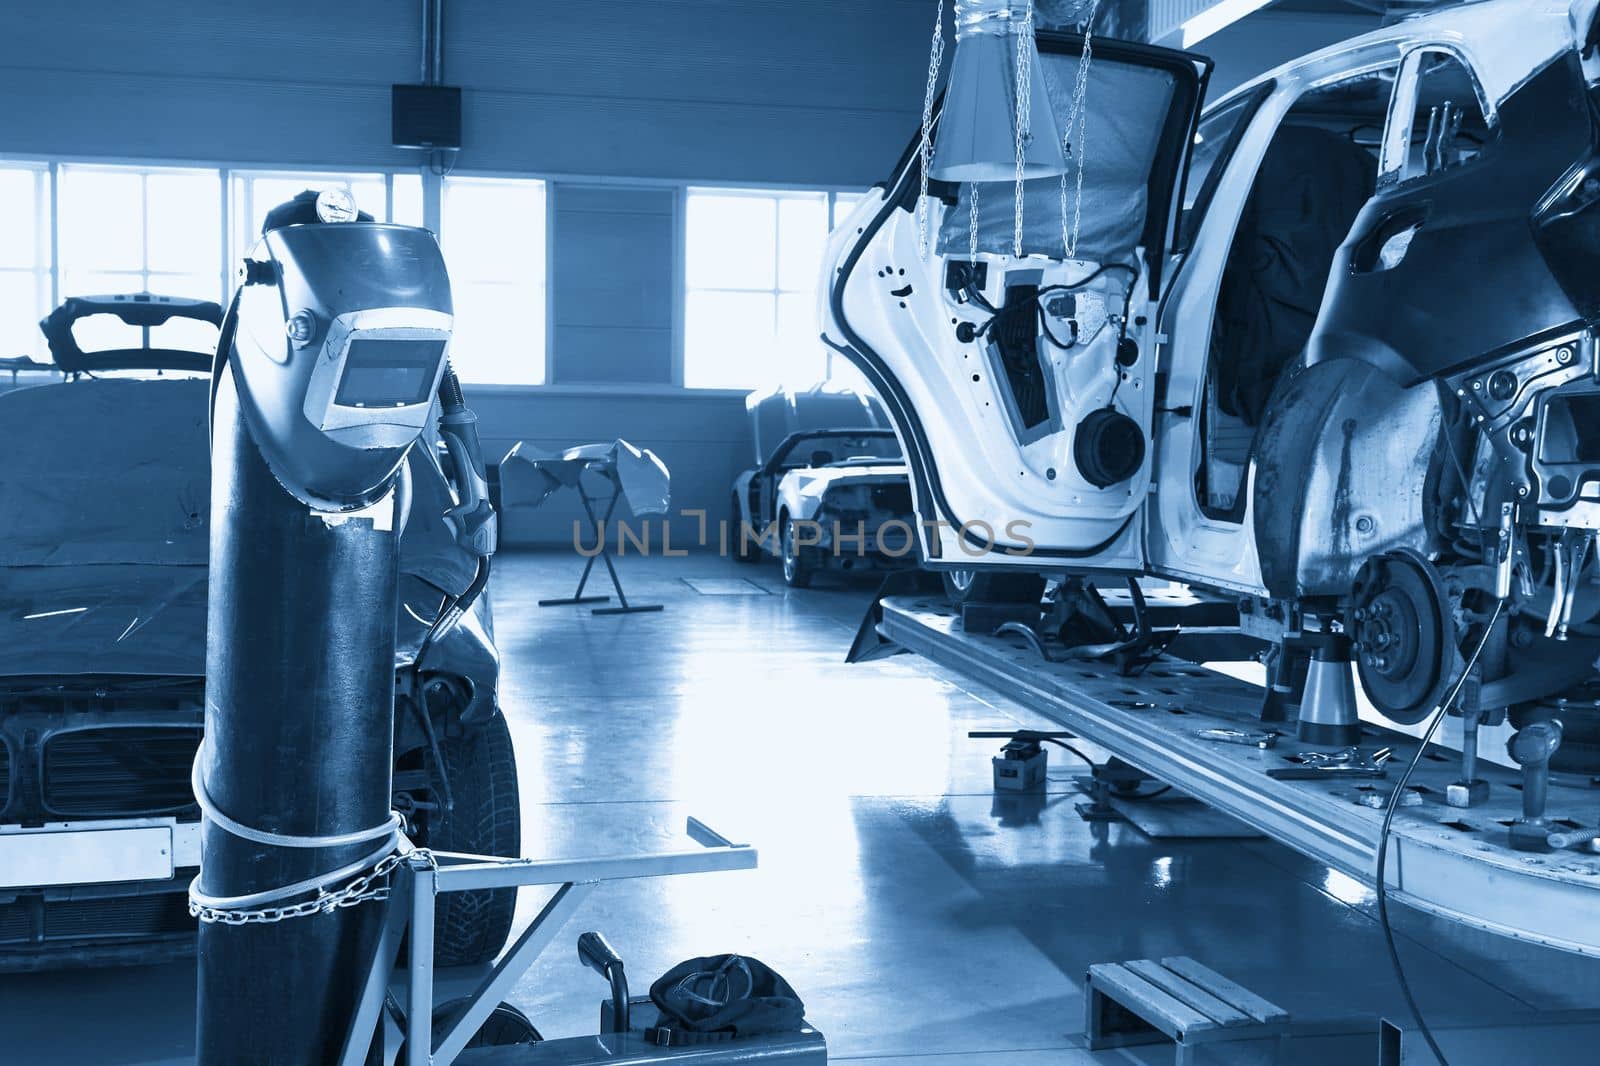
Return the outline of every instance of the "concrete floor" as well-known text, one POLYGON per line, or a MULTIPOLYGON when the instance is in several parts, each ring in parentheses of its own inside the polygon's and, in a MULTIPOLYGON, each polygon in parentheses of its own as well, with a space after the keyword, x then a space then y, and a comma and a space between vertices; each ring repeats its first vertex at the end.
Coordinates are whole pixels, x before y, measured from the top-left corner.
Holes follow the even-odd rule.
MULTIPOLYGON (((620 564, 632 598, 667 603, 663 614, 592 618, 583 607, 537 608, 538 597, 568 594, 580 566, 570 552, 503 556, 493 587, 504 669, 503 694, 522 769, 526 853, 543 856, 601 855, 680 847, 686 814, 760 849, 759 871, 611 884, 600 889, 511 997, 549 1037, 594 1032, 603 986, 570 948, 580 930, 602 929, 624 956, 638 989, 681 958, 724 951, 750 952, 773 965, 797 987, 836 1059, 896 1064, 1170 1063, 1171 1048, 1092 1053, 1083 1050, 1081 981, 1090 963, 1186 953, 1288 1009, 1306 1031, 1357 1032, 1296 1040, 1294 1063, 1374 1062, 1376 1016, 1404 1016, 1369 895, 1361 886, 1268 841, 1150 840, 1128 825, 1085 823, 1073 809, 1075 766, 1053 758, 1048 793, 1031 802, 999 804, 989 788, 993 743, 966 740, 968 728, 1050 725, 1022 708, 910 655, 847 667, 842 661, 872 586, 821 581, 814 591, 786 592, 774 564, 750 568, 712 557, 626 559, 620 564), (683 579, 752 580, 743 595, 702 595, 683 579)), ((0 1059, 7 1063, 182 1063, 192 1044, 192 965, 0 977, 0 1059)), ((1402 954, 1428 1019, 1439 1027, 1552 1007, 1600 1007, 1600 964, 1442 925, 1401 910, 1402 954)), ((1202 1061, 1266 1062, 1261 1045, 1234 1045, 1202 1061)), ((1474 1048, 1445 1039, 1454 1066, 1474 1063, 1474 1048)), ((519 921, 542 901, 525 891, 519 921)))

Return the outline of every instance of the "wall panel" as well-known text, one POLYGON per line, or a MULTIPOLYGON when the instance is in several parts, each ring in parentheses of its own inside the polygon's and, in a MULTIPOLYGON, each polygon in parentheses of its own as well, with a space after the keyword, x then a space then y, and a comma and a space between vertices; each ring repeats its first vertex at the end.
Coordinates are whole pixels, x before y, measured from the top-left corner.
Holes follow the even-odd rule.
POLYGON ((672 333, 677 292, 673 280, 677 193, 669 188, 557 183, 551 189, 553 209, 551 294, 554 363, 552 381, 558 384, 585 382, 640 382, 665 385, 672 384, 672 333))

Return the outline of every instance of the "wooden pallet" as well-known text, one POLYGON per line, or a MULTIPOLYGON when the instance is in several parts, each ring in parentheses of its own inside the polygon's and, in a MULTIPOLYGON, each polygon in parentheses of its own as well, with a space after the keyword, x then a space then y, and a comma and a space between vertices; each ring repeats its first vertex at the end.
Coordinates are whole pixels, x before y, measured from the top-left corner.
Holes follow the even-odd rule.
POLYGON ((1175 1045, 1175 1066, 1190 1066, 1196 1046, 1211 1043, 1275 1039, 1274 1059, 1281 1062, 1288 1031, 1289 1013, 1189 958, 1178 956, 1161 959, 1091 965, 1085 987, 1087 1045, 1092 1050, 1173 1041, 1175 1045))

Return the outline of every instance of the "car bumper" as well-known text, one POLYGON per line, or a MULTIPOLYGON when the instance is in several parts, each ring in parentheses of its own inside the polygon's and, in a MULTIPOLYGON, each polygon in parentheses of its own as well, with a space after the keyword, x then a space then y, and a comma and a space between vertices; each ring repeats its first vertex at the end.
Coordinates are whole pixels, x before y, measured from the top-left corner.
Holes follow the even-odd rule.
POLYGON ((195 921, 187 915, 186 889, 199 864, 199 816, 189 789, 189 767, 200 740, 203 714, 198 679, 116 678, 90 682, 44 678, 9 678, 0 689, 0 971, 159 961, 193 952, 195 921))
POLYGON ((0 827, 0 973, 94 965, 149 963, 193 954, 195 922, 187 913, 187 887, 199 865, 199 822, 168 818, 0 827))

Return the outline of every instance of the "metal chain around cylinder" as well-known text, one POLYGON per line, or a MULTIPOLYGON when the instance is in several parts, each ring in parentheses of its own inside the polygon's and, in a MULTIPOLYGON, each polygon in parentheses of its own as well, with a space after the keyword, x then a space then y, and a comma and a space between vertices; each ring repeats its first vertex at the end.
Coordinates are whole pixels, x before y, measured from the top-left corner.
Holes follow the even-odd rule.
POLYGON ((1075 258, 1081 229, 1085 158, 1084 145, 1088 118, 1085 103, 1089 73, 1092 59, 1093 23, 1100 0, 1090 0, 1088 11, 1084 24, 1084 41, 1073 89, 1069 112, 1063 131, 1063 152, 1072 164, 1068 169, 1075 172, 1075 190, 1072 206, 1070 227, 1068 221, 1068 170, 1063 171, 1060 182, 1060 208, 1064 256, 1068 259, 1075 258))
POLYGON ((1028 0, 1024 18, 1014 34, 1015 56, 1015 89, 1014 112, 1015 153, 1013 257, 1021 258, 1025 192, 1024 179, 1027 147, 1031 139, 1031 121, 1030 114, 1032 65, 1031 60, 1035 50, 1033 11, 1033 0, 1028 0))
POLYGON ((310 917, 367 902, 389 898, 389 886, 374 884, 391 874, 399 865, 411 858, 420 859, 436 870, 438 861, 428 849, 413 849, 407 853, 393 852, 381 859, 366 872, 358 875, 340 888, 332 890, 318 890, 315 896, 292 904, 270 905, 250 908, 208 905, 191 898, 188 905, 190 915, 205 923, 235 926, 254 924, 272 924, 296 918, 310 917))
MULTIPOLYGON (((968 182, 969 198, 969 262, 975 267, 978 261, 978 239, 979 223, 978 182, 968 182)), ((972 283, 976 284, 975 272, 972 283)))
POLYGON ((943 22, 944 0, 938 0, 935 23, 930 46, 930 53, 921 124, 921 139, 919 149, 920 173, 920 189, 917 204, 917 215, 919 246, 919 257, 926 261, 929 249, 929 207, 928 198, 929 170, 932 164, 932 110, 944 51, 943 22))

